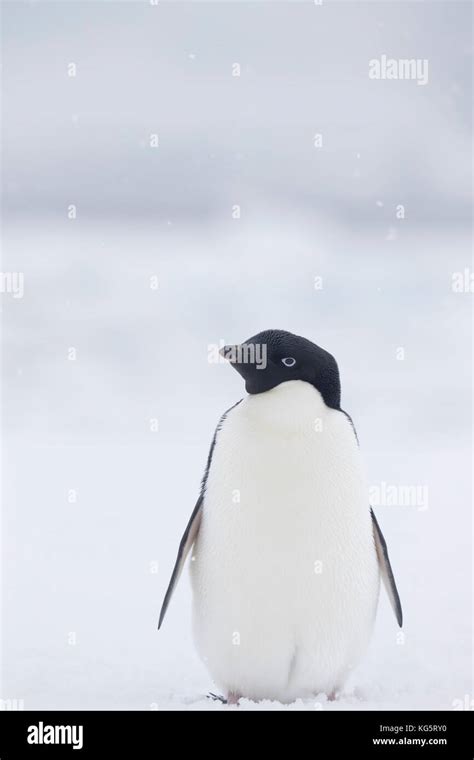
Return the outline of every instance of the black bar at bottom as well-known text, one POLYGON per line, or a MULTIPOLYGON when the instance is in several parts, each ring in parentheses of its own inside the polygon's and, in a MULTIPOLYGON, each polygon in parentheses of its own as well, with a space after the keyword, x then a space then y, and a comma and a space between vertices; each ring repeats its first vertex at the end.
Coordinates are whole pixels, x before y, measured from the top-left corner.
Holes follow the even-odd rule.
POLYGON ((0 760, 17 760, 23 757, 118 757, 131 752, 134 757, 180 753, 188 746, 193 753, 224 756, 240 747, 253 756, 260 741, 267 753, 274 742, 292 740, 292 755, 309 750, 316 758, 338 756, 342 753, 364 757, 434 757, 472 760, 474 747, 472 727, 473 712, 415 711, 410 712, 362 711, 254 711, 224 708, 217 711, 150 711, 146 712, 90 711, 0 711, 0 760), (310 743, 305 751, 302 745, 302 740, 310 743))

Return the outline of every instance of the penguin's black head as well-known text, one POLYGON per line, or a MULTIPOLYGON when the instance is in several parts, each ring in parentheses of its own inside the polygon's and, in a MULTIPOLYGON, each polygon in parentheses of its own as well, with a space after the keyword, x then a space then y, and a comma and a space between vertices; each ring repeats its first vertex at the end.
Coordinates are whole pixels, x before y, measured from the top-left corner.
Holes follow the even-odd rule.
POLYGON ((320 392, 327 406, 339 409, 341 393, 338 366, 333 356, 319 346, 304 338, 285 331, 275 330, 268 330, 257 334, 240 345, 224 346, 220 352, 244 378, 246 390, 250 394, 258 394, 269 390, 287 381, 300 380, 310 383, 320 392))

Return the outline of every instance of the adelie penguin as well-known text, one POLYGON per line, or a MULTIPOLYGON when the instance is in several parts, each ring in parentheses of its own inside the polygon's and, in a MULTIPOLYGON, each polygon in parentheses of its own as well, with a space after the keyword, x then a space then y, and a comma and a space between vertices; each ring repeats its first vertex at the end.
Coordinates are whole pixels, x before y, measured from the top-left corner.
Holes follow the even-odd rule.
POLYGON ((402 609, 383 536, 369 504, 356 432, 349 415, 340 408, 341 392, 338 364, 330 353, 304 338, 283 331, 271 330, 259 333, 239 346, 225 346, 220 352, 243 377, 248 395, 223 414, 212 441, 200 494, 180 544, 178 555, 160 615, 160 627, 189 551, 194 546, 191 566, 194 631, 198 650, 216 684, 224 690, 229 704, 241 698, 278 700, 286 703, 323 692, 333 699, 367 647, 375 620, 381 576, 398 622, 402 626, 402 609))

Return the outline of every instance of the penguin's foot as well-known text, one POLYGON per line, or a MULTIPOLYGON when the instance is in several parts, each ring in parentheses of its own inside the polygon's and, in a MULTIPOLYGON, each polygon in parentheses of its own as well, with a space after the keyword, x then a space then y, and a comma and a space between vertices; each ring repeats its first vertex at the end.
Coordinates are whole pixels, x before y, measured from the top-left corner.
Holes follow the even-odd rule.
POLYGON ((214 701, 219 701, 224 704, 227 704, 227 701, 223 695, 213 694, 215 693, 210 692, 207 696, 207 698, 211 699, 214 701))
POLYGON ((240 695, 234 692, 229 692, 227 696, 227 704, 232 705, 237 705, 239 701, 240 697, 240 695))

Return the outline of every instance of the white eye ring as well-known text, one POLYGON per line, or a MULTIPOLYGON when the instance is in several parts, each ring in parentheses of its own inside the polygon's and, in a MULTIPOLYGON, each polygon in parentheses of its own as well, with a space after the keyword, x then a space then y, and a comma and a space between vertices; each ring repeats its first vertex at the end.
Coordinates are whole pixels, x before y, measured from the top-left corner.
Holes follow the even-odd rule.
POLYGON ((283 364, 287 367, 293 367, 296 363, 296 359, 292 357, 286 357, 288 358, 284 358, 281 360, 283 364))

